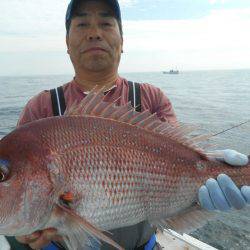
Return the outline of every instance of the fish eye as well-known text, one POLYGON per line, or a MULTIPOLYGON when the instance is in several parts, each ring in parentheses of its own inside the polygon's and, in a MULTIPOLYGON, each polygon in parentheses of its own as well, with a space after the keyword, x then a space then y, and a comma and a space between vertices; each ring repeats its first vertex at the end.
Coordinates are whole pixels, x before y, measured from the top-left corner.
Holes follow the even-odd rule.
POLYGON ((4 181, 6 178, 5 174, 2 172, 0 172, 0 182, 4 181))
POLYGON ((2 182, 6 180, 9 173, 9 161, 5 160, 0 160, 0 182, 2 182))

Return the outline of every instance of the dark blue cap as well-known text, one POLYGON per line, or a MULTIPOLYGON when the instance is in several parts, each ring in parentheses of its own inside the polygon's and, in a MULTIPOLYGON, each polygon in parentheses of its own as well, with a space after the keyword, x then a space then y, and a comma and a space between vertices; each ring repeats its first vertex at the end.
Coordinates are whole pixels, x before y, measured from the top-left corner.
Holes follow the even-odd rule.
MULTIPOLYGON (((68 33, 72 17, 73 17, 74 11, 76 7, 79 2, 83 2, 85 0, 71 0, 68 6, 66 14, 66 22, 65 22, 67 33, 68 33)), ((107 3, 111 8, 114 12, 115 17, 121 24, 121 13, 119 4, 117 0, 101 0, 107 3)))

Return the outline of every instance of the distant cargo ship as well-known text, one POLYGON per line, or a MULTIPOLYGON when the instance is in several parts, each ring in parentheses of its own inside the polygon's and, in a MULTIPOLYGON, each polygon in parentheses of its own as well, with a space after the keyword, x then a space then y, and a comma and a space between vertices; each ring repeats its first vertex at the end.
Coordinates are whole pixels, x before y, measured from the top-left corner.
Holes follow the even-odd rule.
POLYGON ((163 71, 163 74, 179 74, 179 70, 171 70, 169 71, 163 71))

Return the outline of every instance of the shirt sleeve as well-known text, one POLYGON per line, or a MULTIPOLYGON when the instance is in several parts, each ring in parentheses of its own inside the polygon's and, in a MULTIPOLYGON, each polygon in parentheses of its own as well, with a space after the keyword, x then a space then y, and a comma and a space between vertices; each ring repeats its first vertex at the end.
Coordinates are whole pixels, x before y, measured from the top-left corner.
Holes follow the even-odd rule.
POLYGON ((53 115, 52 112, 50 93, 49 91, 44 91, 30 99, 24 108, 20 115, 19 119, 17 123, 17 127, 33 121, 38 120, 42 118, 48 117, 53 115))
POLYGON ((156 111, 158 117, 163 121, 164 121, 168 122, 172 124, 176 124, 177 122, 177 118, 172 105, 170 101, 166 95, 159 89, 158 92, 158 105, 156 105, 155 109, 155 113, 156 111))
POLYGON ((167 96, 158 88, 150 84, 145 83, 141 85, 141 98, 142 106, 143 110, 150 110, 151 113, 156 113, 160 120, 166 122, 173 124, 176 124, 177 120, 176 116, 171 103, 167 96))

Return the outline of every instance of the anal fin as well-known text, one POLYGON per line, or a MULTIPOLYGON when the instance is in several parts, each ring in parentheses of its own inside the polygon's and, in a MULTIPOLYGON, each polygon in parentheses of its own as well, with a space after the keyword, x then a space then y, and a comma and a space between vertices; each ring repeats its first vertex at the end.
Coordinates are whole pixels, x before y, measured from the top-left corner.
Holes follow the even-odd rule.
POLYGON ((171 229, 179 233, 185 233, 187 234, 194 231, 199 228, 203 227, 207 222, 215 218, 218 213, 219 212, 215 212, 207 211, 203 209, 197 204, 185 210, 184 211, 173 216, 163 220, 163 219, 156 221, 150 223, 154 225, 161 231, 165 229, 171 229))

